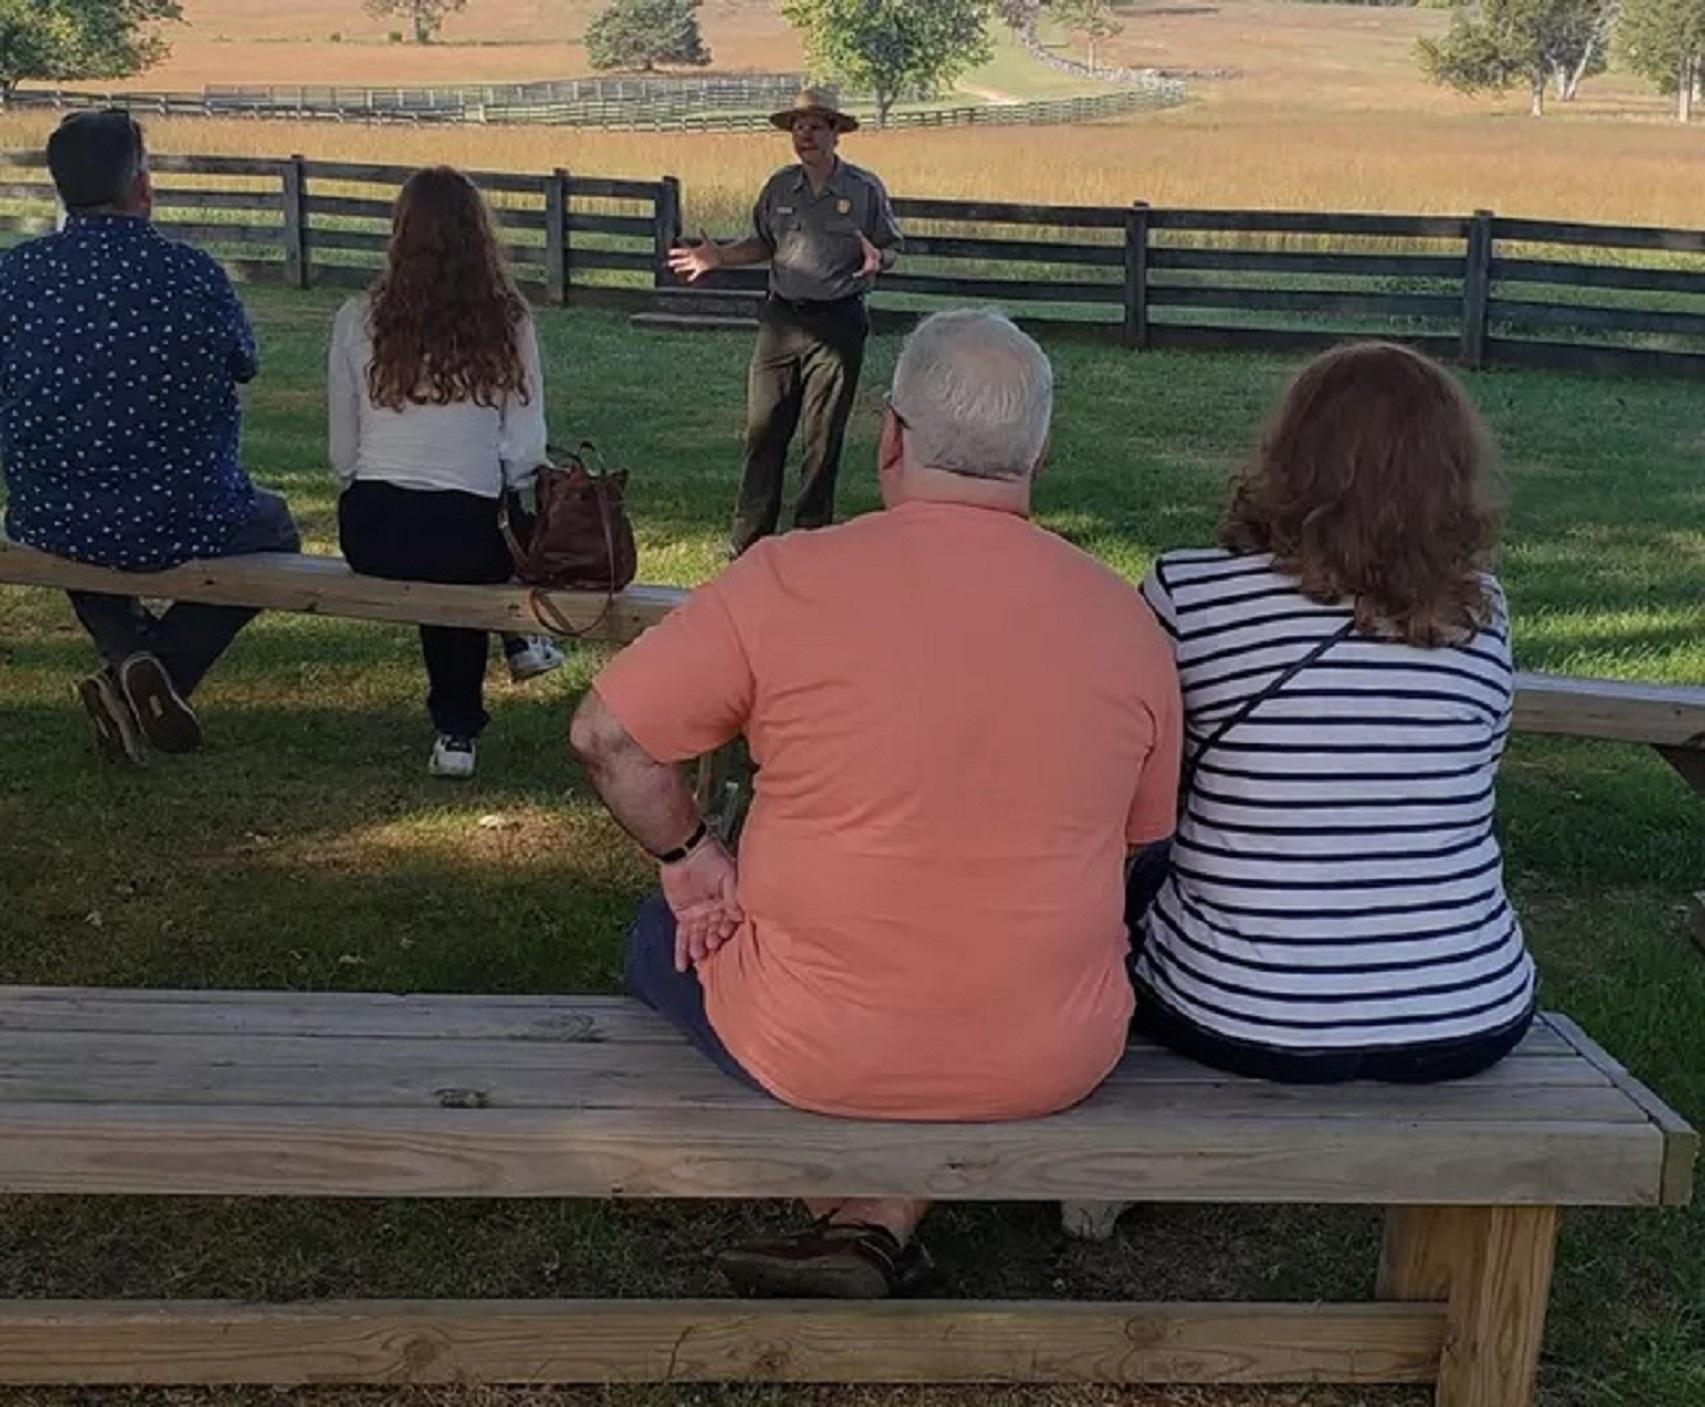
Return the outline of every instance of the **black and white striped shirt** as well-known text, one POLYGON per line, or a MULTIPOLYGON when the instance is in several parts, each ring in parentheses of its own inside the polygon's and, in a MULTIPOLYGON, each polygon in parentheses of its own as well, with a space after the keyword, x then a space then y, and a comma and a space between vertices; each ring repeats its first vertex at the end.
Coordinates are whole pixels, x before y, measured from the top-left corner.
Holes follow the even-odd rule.
MULTIPOLYGON (((1485 1034, 1519 1019, 1533 998, 1536 978, 1518 920, 1503 889, 1501 852, 1493 830, 1494 778, 1510 727, 1513 687, 1507 608, 1501 589, 1489 579, 1495 611, 1487 627, 1463 646, 1429 649, 1353 636, 1338 642, 1226 734, 1202 760, 1174 843, 1172 873, 1147 916, 1137 975, 1153 994, 1198 1026, 1223 1037, 1288 1050, 1378 1049, 1485 1034)), ((1186 707, 1186 748, 1191 755, 1220 722, 1351 617, 1348 605, 1318 605, 1272 568, 1271 557, 1206 550, 1166 553, 1141 588, 1175 645, 1186 707)))

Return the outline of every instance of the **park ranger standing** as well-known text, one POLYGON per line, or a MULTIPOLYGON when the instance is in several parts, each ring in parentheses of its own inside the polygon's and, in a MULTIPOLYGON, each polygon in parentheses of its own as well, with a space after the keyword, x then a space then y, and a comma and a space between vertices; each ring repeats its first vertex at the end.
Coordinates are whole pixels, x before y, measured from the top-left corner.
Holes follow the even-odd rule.
POLYGON ((769 286, 749 375, 744 470, 729 549, 736 556, 776 529, 781 511, 788 447, 797 427, 804 434, 801 475, 792 524, 797 528, 823 527, 833 520, 835 486, 846 426, 857 388, 869 325, 864 299, 877 274, 892 267, 902 239, 886 190, 876 176, 837 157, 838 138, 859 125, 822 90, 806 89, 770 121, 790 134, 798 163, 781 169, 765 184, 754 209, 752 236, 726 245, 709 240, 671 252, 670 268, 692 282, 717 269, 770 262, 769 286))

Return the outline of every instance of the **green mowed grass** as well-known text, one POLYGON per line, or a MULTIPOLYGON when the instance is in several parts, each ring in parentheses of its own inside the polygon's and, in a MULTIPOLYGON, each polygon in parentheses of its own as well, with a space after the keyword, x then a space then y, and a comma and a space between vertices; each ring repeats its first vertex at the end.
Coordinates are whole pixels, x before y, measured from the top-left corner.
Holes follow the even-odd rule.
MULTIPOLYGON (((602 656, 583 649, 564 673, 521 689, 496 680, 479 781, 463 789, 430 781, 417 646, 407 629, 274 614, 249 629, 200 696, 211 742, 204 754, 133 775, 99 767, 66 688, 90 654, 61 597, 0 587, 0 982, 451 991, 613 991, 621 933, 649 873, 594 800, 562 742, 569 710, 602 656)), ((0 1296, 204 1296, 718 1294, 707 1251, 722 1239, 787 1215, 783 1207, 691 1204, 349 1202, 0 1198, 0 1296)), ((1523 667, 1705 685, 1705 438, 1694 385, 1496 373, 1469 378, 1504 444, 1511 515, 1504 564, 1523 667)), ((1647 749, 1530 738, 1514 744, 1501 786, 1512 883, 1544 972, 1546 1003, 1567 1010, 1696 1124, 1705 1124, 1705 958, 1687 937, 1692 892, 1705 887, 1705 804, 1647 749)), ((1053 348, 1061 391, 1054 457, 1038 492, 1042 520, 1135 578, 1161 549, 1209 541, 1225 481, 1292 365, 1268 358, 1145 355, 1070 343, 1053 348)), ((1048 1206, 943 1207, 926 1229, 961 1295, 1328 1298, 1370 1293, 1378 1216, 1348 1209, 1141 1207, 1108 1247, 1065 1244, 1048 1206)), ((589 437, 631 467, 644 580, 690 584, 715 571, 737 470, 747 337, 639 334, 613 314, 544 314, 551 420, 559 442, 589 437)), ((1572 1213, 1566 1220, 1543 1385, 1550 1407, 1694 1407, 1705 1398, 1705 1211, 1572 1213)), ((266 365, 249 398, 247 457, 260 479, 289 493, 314 548, 335 545, 332 481, 324 467, 322 364, 335 295, 249 290, 266 365)), ((650 1389, 585 1400, 722 1404, 924 1402, 1421 1404, 1423 1392, 1182 1393, 650 1389)), ((846 462, 845 513, 873 508, 876 413, 897 343, 875 341, 846 462)), ((88 1394, 12 1394, 12 1402, 83 1402, 88 1394)), ((461 1394, 464 1401, 547 1399, 519 1394, 461 1394)), ((270 1402, 270 1393, 191 1397, 270 1402)))

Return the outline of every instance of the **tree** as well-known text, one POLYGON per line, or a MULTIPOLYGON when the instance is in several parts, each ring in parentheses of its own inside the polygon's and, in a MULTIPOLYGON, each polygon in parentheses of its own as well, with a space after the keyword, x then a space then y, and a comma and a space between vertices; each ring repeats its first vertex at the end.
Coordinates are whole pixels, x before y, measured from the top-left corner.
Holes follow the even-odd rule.
POLYGON ((696 12, 701 0, 614 0, 588 24, 585 39, 589 59, 595 70, 622 69, 652 70, 657 64, 707 65, 712 57, 702 37, 696 12))
POLYGON ((426 45, 434 42, 448 15, 461 12, 466 8, 467 0, 365 0, 365 10, 374 17, 402 16, 411 19, 416 43, 426 45))
POLYGON ((893 104, 904 92, 933 97, 966 70, 986 61, 992 53, 988 30, 992 0, 784 0, 783 15, 803 33, 807 57, 815 74, 838 79, 855 90, 873 94, 877 105, 877 127, 884 126, 893 104))
POLYGON ((1059 22, 1069 32, 1081 36, 1086 40, 1088 68, 1092 74, 1096 71, 1096 47, 1099 41, 1113 37, 1122 32, 1123 26, 1113 18, 1111 0, 1054 0, 1048 7, 1059 22))
POLYGON ((181 19, 178 0, 0 0, 0 106, 4 106, 19 80, 52 81, 121 78, 142 71, 165 56, 169 47, 153 28, 156 22, 181 19))
POLYGON ((1424 73, 1434 81, 1470 93, 1503 90, 1524 81, 1529 87, 1533 116, 1543 116, 1546 83, 1554 82, 1561 100, 1572 100, 1583 77, 1603 69, 1607 36, 1614 23, 1620 0, 1480 0, 1455 6, 1449 31, 1442 40, 1421 39, 1417 53, 1424 73))
POLYGON ((1624 55, 1630 67, 1656 84, 1660 92, 1677 94, 1677 120, 1688 123, 1705 77, 1705 0, 1626 0, 1619 38, 1624 55))

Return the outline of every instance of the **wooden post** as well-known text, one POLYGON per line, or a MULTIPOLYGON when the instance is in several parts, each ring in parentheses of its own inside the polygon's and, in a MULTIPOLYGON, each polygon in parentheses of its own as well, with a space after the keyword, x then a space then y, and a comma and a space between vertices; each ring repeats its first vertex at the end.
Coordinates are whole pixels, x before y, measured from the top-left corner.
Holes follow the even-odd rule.
POLYGON ((1698 740, 1694 740, 1694 745, 1683 747, 1656 746, 1656 750, 1696 792, 1705 795, 1705 748, 1698 745, 1698 740))
POLYGON ((568 259, 568 211, 570 176, 566 169, 556 168, 547 180, 545 192, 545 255, 547 299, 553 306, 567 305, 569 276, 568 259))
POLYGON ((1538 1366, 1554 1255, 1558 1210, 1554 1207, 1415 1207, 1388 1210, 1379 1291, 1383 1299, 1446 1300, 1446 1331, 1436 1396, 1437 1407, 1530 1407, 1535 1399, 1538 1366))
POLYGON ((1493 247, 1493 212, 1478 209, 1471 219, 1468 236, 1463 291, 1463 317, 1461 339, 1461 359, 1469 368, 1478 369, 1485 365, 1488 310, 1491 287, 1491 263, 1493 247))
POLYGON ((308 239, 307 183, 305 169, 305 157, 294 153, 282 167, 283 227, 285 278, 287 286, 304 290, 310 286, 311 269, 308 239))
POLYGON ((1387 1209, 1376 1293, 1381 1300, 1410 1301, 1445 1301, 1449 1298, 1451 1266, 1447 1255, 1463 1236, 1459 1221, 1468 1211, 1452 1207, 1400 1206, 1387 1209))
POLYGON ((1146 202, 1134 202, 1125 214, 1124 275, 1124 322, 1122 339, 1126 347, 1146 350, 1150 341, 1148 318, 1147 278, 1150 208, 1146 202))
POLYGON ((672 176, 664 176, 661 181, 655 205, 654 264, 654 286, 660 288, 670 286, 675 282, 668 265, 669 253, 681 237, 681 193, 679 180, 672 176))

